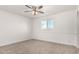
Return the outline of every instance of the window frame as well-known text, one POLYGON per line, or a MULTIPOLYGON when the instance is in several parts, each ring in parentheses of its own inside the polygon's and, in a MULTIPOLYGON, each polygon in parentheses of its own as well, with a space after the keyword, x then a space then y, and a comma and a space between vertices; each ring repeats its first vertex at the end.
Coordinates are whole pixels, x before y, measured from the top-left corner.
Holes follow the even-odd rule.
POLYGON ((41 20, 41 29, 53 29, 55 26, 55 21, 50 19, 48 20, 41 20), (43 28, 42 23, 44 21, 47 23, 43 25, 47 26, 45 27, 47 28, 43 28), (51 24, 51 25, 48 24, 52 23, 51 24))

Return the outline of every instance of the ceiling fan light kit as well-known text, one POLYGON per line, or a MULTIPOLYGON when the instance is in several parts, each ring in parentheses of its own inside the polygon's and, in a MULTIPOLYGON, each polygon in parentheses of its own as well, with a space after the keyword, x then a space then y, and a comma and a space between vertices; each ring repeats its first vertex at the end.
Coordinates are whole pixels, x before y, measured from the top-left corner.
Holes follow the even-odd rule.
POLYGON ((37 15, 38 13, 39 12, 32 11, 32 15, 37 15))
POLYGON ((39 13, 43 14, 45 12, 39 10, 43 8, 42 4, 41 6, 37 6, 29 5, 24 5, 27 7, 31 9, 31 11, 23 11, 26 12, 32 12, 32 15, 37 15, 39 13))

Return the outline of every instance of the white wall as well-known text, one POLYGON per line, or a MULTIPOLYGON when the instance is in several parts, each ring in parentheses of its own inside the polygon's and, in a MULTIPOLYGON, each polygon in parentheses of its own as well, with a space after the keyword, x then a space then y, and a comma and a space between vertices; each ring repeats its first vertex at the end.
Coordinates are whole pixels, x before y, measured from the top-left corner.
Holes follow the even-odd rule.
POLYGON ((77 46, 79 49, 79 5, 78 8, 77 13, 78 11, 77 16, 77 46))
POLYGON ((77 14, 75 10, 70 11, 66 11, 55 15, 47 16, 49 17, 44 17, 37 19, 31 19, 33 20, 26 18, 26 17, 14 14, 4 11, 1 11, 0 9, 0 46, 8 44, 11 44, 16 42, 25 40, 30 39, 31 39, 31 35, 32 37, 32 39, 38 39, 48 41, 60 43, 71 45, 77 45, 78 41, 77 43, 76 33, 77 35, 77 25, 76 27, 77 23, 77 19, 76 18, 77 14), (51 30, 41 30, 40 26, 40 22, 41 20, 45 20, 46 19, 51 19, 55 21, 55 28, 51 30))
POLYGON ((4 11, 1 11, 0 9, 0 46, 8 44, 11 44, 15 42, 26 40, 30 38, 31 30, 31 20, 30 20, 27 18, 26 17, 14 14, 4 11))
POLYGON ((33 38, 36 39, 38 39, 48 41, 60 43, 71 45, 75 45, 76 47, 77 43, 77 38, 76 37, 77 31, 76 27, 77 23, 77 16, 76 18, 77 15, 76 10, 72 10, 70 11, 66 11, 55 15, 47 16, 49 17, 44 17, 39 19, 35 19, 33 23, 33 31, 32 35, 33 33, 33 38), (46 19, 51 19, 55 21, 55 28, 50 30, 41 30, 40 26, 40 22, 41 20, 45 20, 46 19))

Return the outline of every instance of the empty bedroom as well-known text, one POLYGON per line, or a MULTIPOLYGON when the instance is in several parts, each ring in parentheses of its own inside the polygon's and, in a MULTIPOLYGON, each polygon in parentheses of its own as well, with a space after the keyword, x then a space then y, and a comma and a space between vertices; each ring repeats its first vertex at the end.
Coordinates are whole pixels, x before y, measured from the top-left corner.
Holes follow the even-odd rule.
POLYGON ((75 5, 0 5, 0 54, 78 54, 79 52, 79 32, 78 34, 79 30, 77 29, 79 29, 78 25, 79 21, 78 20, 79 16, 79 12, 78 8, 79 6, 75 5))

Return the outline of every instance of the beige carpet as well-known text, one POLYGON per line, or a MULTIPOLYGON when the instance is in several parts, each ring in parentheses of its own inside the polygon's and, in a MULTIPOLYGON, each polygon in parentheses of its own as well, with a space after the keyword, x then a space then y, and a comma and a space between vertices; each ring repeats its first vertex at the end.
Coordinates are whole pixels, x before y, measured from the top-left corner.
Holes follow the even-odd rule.
POLYGON ((48 42, 39 40, 31 39, 33 40, 28 40, 21 42, 9 45, 8 45, 1 47, 0 48, 0 54, 73 54, 78 52, 78 49, 76 47, 72 46, 66 45, 55 43, 48 42))

